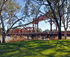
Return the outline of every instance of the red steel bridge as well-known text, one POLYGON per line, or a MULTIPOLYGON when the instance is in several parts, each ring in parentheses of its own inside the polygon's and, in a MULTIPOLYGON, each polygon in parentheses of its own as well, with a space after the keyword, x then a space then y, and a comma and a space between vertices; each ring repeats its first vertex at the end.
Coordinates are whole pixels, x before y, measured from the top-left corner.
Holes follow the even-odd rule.
MULTIPOLYGON (((56 27, 56 32, 52 32, 52 24, 53 26, 52 20, 48 23, 50 23, 50 33, 41 33, 37 30, 39 30, 38 27, 40 25, 38 25, 40 21, 43 21, 49 19, 44 15, 42 16, 37 17, 39 18, 34 18, 32 23, 33 25, 33 27, 28 27, 21 29, 15 29, 11 30, 11 31, 8 35, 8 36, 13 35, 18 35, 31 36, 40 36, 38 35, 45 36, 57 36, 58 35, 57 30, 57 24, 56 27)), ((69 31, 67 35, 70 36, 70 32, 69 31)), ((64 32, 62 32, 62 35, 64 35, 64 32)))
MULTIPOLYGON (((36 36, 40 36, 38 35, 45 36, 57 36, 59 34, 57 32, 47 33, 34 32, 35 33, 31 32, 26 33, 28 32, 24 33, 9 33, 8 36, 13 35, 17 35, 20 36, 18 35, 30 36, 28 35, 33 36, 31 35, 36 36)), ((70 31, 69 32, 68 30, 67 35, 70 36, 70 31)), ((64 32, 62 32, 62 36, 64 36, 64 32)))

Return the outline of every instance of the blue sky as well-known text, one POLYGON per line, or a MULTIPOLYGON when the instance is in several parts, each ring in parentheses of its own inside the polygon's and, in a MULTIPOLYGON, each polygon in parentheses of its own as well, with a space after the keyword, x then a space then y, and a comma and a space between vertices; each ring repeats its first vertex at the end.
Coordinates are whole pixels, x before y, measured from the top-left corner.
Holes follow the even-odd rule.
MULTIPOLYGON (((47 23, 43 22, 45 21, 40 21, 42 22, 39 22, 39 28, 41 28, 44 32, 44 30, 49 29, 50 31, 50 26, 49 22, 47 23)), ((17 0, 20 5, 24 6, 24 0, 17 0)), ((53 23, 53 29, 55 29, 55 25, 53 23)), ((64 30, 64 28, 61 29, 64 30)), ((31 26, 33 25, 28 25, 31 26)), ((42 11, 43 11, 43 10, 42 9, 42 11)), ((19 13, 19 15, 20 15, 20 14, 19 13)), ((68 29, 69 31, 69 28, 68 29)))
MULTIPOLYGON (((43 31, 47 29, 50 29, 50 24, 48 23, 44 23, 46 22, 43 21, 39 22, 38 26, 39 24, 39 29, 40 27, 43 31)), ((20 5, 23 6, 24 6, 23 3, 24 5, 24 1, 22 0, 17 0, 20 5)), ((31 24, 27 26, 33 26, 31 24)), ((54 27, 53 29, 55 29, 54 27)), ((20 13, 19 14, 20 16, 20 13)))

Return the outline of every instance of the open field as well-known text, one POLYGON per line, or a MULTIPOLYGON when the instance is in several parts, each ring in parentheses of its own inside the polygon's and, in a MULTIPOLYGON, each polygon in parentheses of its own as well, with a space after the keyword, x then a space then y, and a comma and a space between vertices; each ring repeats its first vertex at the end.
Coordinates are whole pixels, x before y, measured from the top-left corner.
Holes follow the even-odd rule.
POLYGON ((15 42, 3 44, 0 44, 0 57, 70 57, 70 40, 48 40, 50 41, 42 40, 38 40, 36 41, 27 41, 15 42))

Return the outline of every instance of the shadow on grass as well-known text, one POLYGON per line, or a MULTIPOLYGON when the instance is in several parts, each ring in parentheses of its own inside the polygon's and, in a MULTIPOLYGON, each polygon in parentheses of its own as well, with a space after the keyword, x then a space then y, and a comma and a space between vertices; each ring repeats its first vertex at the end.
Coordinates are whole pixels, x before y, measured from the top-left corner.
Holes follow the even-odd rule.
POLYGON ((70 44, 69 46, 70 42, 70 41, 48 41, 50 42, 46 41, 41 41, 43 40, 39 41, 28 41, 22 42, 24 41, 12 43, 0 44, 0 57, 26 57, 24 56, 31 57, 59 57, 57 56, 63 57, 64 56, 65 57, 70 56, 69 54, 70 52, 70 44), (61 55, 61 53, 62 53, 62 54, 61 55))

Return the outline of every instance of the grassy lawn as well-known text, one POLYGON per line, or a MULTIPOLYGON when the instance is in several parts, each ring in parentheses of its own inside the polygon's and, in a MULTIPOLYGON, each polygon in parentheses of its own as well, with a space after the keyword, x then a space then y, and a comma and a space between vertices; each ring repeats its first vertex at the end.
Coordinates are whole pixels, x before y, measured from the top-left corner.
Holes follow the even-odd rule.
POLYGON ((2 44, 0 44, 0 57, 70 57, 70 40, 51 40, 49 41, 40 40, 36 41, 25 41, 17 42, 2 44))

